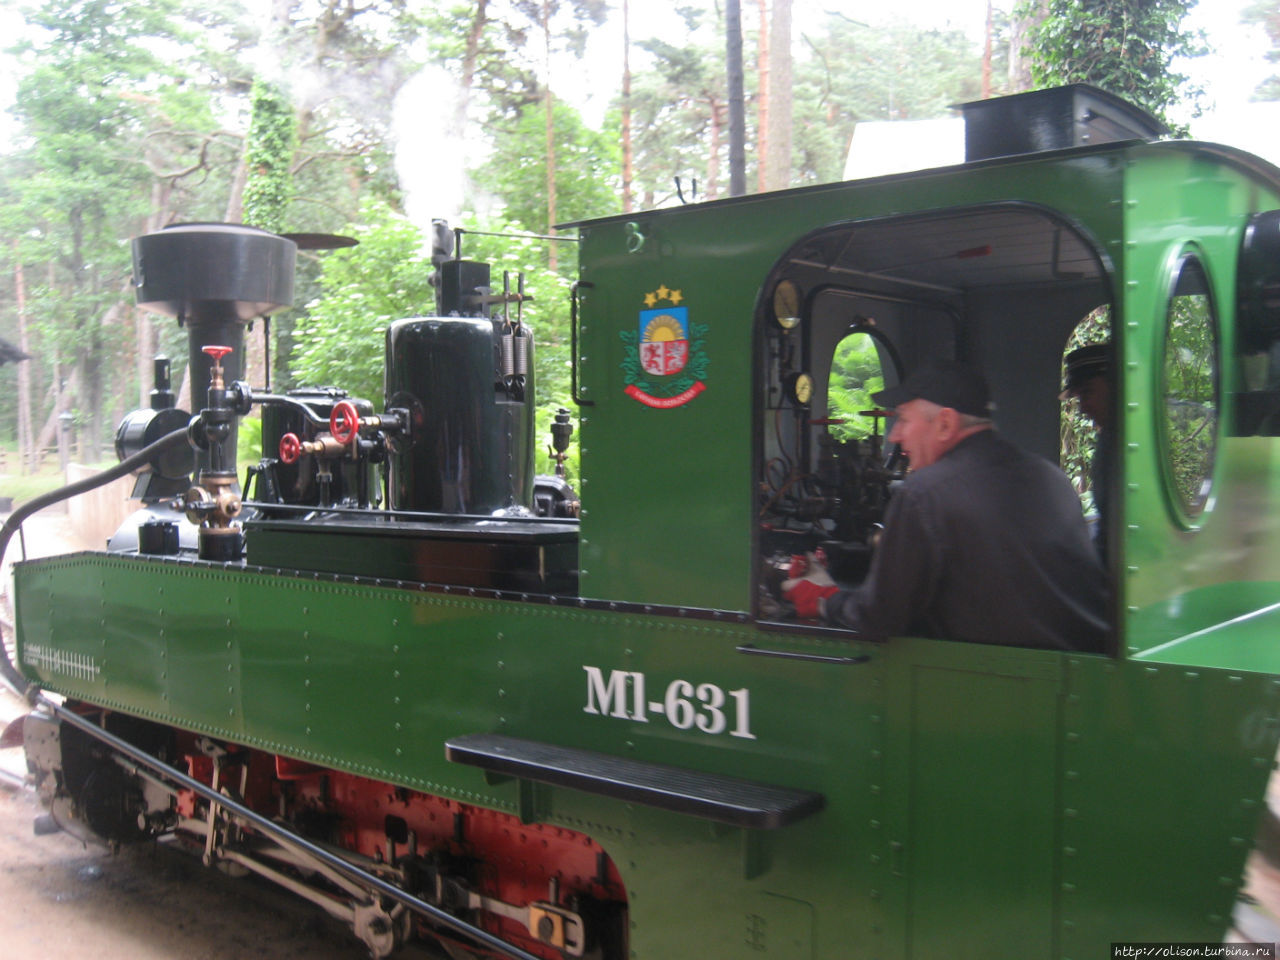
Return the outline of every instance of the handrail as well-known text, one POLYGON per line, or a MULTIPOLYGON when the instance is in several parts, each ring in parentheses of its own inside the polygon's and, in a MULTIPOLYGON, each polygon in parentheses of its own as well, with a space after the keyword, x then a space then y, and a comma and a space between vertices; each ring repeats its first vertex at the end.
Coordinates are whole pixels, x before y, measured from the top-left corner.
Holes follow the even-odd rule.
POLYGON ((578 292, 580 288, 594 288, 594 283, 579 280, 574 283, 571 289, 570 318, 571 346, 571 398, 577 406, 593 406, 595 401, 583 399, 579 394, 578 377, 579 358, 578 353, 578 292))

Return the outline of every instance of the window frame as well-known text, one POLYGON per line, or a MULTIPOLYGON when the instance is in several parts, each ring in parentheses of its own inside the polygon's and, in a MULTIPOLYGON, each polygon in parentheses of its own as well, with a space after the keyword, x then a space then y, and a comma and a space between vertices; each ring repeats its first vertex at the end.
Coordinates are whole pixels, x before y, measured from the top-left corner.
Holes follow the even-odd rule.
POLYGON ((1222 340, 1221 317, 1205 252, 1196 243, 1183 243, 1170 259, 1163 303, 1163 321, 1157 343, 1157 375, 1153 379, 1155 408, 1160 411, 1156 418, 1160 469, 1166 506, 1174 523, 1185 532, 1198 532, 1214 507, 1219 450, 1224 428, 1222 385, 1222 340), (1212 381, 1213 431, 1207 467, 1200 479, 1200 493, 1189 502, 1175 472, 1169 406, 1170 401, 1168 362, 1174 302, 1178 296, 1202 295, 1206 298, 1208 331, 1212 345, 1210 361, 1212 381), (1203 280, 1203 292, 1195 294, 1177 293, 1189 266, 1193 265, 1203 280))

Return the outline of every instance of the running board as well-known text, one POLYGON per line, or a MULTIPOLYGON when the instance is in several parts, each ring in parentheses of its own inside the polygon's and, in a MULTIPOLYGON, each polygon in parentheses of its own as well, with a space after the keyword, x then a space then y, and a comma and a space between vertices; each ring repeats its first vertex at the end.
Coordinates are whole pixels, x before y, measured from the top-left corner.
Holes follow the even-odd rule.
POLYGON ((824 794, 778 786, 666 765, 644 762, 610 755, 496 734, 473 734, 450 738, 445 744, 445 756, 451 762, 478 767, 490 774, 563 787, 734 826, 755 829, 774 830, 813 815, 825 807, 824 794))

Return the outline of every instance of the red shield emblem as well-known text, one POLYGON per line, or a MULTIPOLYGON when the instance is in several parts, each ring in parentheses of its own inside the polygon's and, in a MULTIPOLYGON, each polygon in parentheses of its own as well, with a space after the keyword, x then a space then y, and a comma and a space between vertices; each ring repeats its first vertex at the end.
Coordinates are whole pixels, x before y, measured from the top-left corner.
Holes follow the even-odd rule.
POLYGON ((687 307, 675 307, 644 310, 640 312, 639 347, 641 366, 646 373, 656 376, 670 376, 684 369, 689 360, 688 319, 687 307))
POLYGON ((648 373, 661 376, 667 376, 678 372, 684 368, 688 360, 689 344, 686 339, 666 341, 655 341, 643 343, 640 348, 642 367, 648 373))

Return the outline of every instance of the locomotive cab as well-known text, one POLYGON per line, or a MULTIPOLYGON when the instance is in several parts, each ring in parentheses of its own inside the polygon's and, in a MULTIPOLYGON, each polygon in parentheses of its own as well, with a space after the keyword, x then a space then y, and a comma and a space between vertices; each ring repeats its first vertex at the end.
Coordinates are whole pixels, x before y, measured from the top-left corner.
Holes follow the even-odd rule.
MULTIPOLYGON (((889 497, 904 472, 899 453, 888 441, 893 411, 877 410, 870 397, 929 360, 962 359, 982 369, 991 384, 996 426, 1024 448, 1058 464, 1064 431, 1064 411, 1060 399, 1063 357, 1072 334, 1086 320, 1112 314, 1111 272, 1096 241, 1061 215, 1033 204, 997 203, 945 211, 834 225, 804 236, 783 255, 766 280, 756 323, 760 408, 758 417, 760 601, 767 616, 780 598, 773 588, 791 556, 822 550, 836 582, 853 585, 863 580, 889 497)), ((1092 320, 1109 340, 1105 321, 1092 320)))

